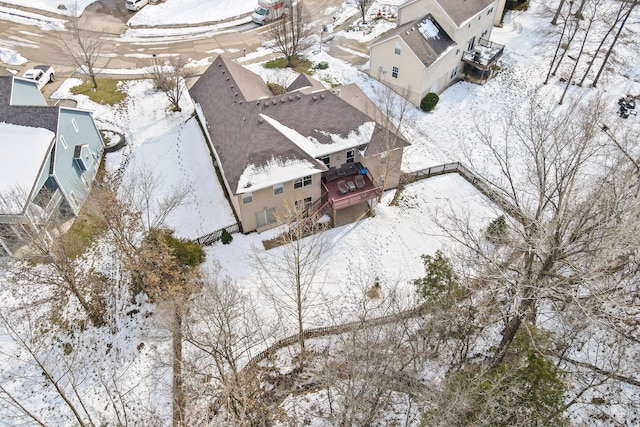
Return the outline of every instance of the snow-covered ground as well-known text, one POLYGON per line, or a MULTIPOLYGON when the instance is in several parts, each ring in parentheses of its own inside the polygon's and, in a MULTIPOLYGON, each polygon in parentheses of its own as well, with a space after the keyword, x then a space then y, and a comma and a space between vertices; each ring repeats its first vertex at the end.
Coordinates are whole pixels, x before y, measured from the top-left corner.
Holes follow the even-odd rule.
MULTIPOLYGON (((361 292, 378 276, 384 292, 394 287, 410 293, 411 281, 424 273, 420 256, 452 245, 436 223, 452 211, 466 213, 480 227, 498 215, 497 209, 463 179, 456 175, 447 175, 415 183, 405 189, 397 206, 388 205, 394 193, 389 191, 377 206, 376 216, 326 232, 331 245, 326 267, 317 279, 316 289, 326 304, 318 306, 308 326, 321 326, 328 321, 330 307, 348 311, 354 293, 361 292)), ((556 36, 551 36, 547 18, 540 18, 541 3, 533 0, 532 8, 526 13, 508 14, 504 27, 493 29, 492 40, 506 45, 500 74, 483 86, 460 82, 444 92, 436 109, 429 115, 411 107, 404 123, 404 132, 412 144, 406 151, 402 168, 411 171, 454 161, 476 164, 486 163, 485 153, 478 151, 472 135, 476 124, 491 123, 523 109, 533 95, 556 103, 564 87, 557 78, 542 86, 556 36)), ((129 143, 123 150, 106 156, 107 172, 121 175, 124 182, 141 169, 149 168, 161 178, 166 191, 184 184, 191 189, 188 202, 167 219, 179 236, 194 238, 236 221, 216 177, 205 142, 191 115, 193 107, 184 99, 182 113, 169 113, 165 96, 154 91, 148 81, 131 81, 124 86, 129 96, 124 106, 115 109, 94 104, 82 96, 75 97, 79 107, 93 110, 100 127, 124 133, 129 143)), ((638 44, 627 44, 616 53, 618 58, 597 89, 569 87, 568 97, 586 101, 600 94, 610 100, 609 126, 639 130, 638 117, 622 120, 615 112, 617 97, 629 93, 640 94, 640 52, 638 44)), ((261 275, 251 261, 255 251, 262 251, 262 241, 273 237, 275 230, 261 234, 235 234, 231 245, 216 244, 207 248, 206 268, 215 269, 214 264, 258 301, 265 301, 260 291, 261 275)), ((223 0, 224 7, 183 7, 191 1, 168 0, 162 4, 146 6, 131 22, 148 25, 172 23, 174 17, 186 22, 214 22, 249 12, 254 6, 254 0, 223 0), (181 6, 179 13, 170 7, 181 6)), ((382 90, 379 84, 351 65, 331 57, 325 52, 310 51, 307 56, 315 62, 328 61, 329 69, 316 71, 315 78, 340 84, 357 83, 374 101, 382 90)), ((149 337, 137 331, 111 341, 134 362, 130 370, 140 376, 157 368, 154 350, 133 350, 143 340, 152 341, 163 336, 149 337)), ((355 31, 335 35, 367 41, 383 30, 374 28, 369 31, 355 31)), ((53 11, 49 0, 26 1, 30 7, 53 11)), ((56 92, 56 97, 70 98, 69 88, 77 82, 69 80, 56 92)), ((251 64, 250 68, 271 80, 277 79, 259 64, 251 64)), ((16 364, 4 372, 17 373, 19 361, 12 357, 4 360, 16 364)), ((345 4, 343 9, 329 14, 353 13, 353 6, 345 4)), ((7 58, 20 58, 19 49, 6 51, 7 58)), ((259 306, 266 317, 273 313, 268 303, 259 306)), ((0 341, 6 354, 5 338, 0 333, 0 341)), ((8 298, 8 284, 1 296, 8 298)), ((167 402, 165 395, 155 403, 167 402)), ((640 30, 635 22, 630 30, 640 30)), ((149 395, 155 391, 147 383, 149 395)), ((79 2, 84 7, 92 2, 79 2)))

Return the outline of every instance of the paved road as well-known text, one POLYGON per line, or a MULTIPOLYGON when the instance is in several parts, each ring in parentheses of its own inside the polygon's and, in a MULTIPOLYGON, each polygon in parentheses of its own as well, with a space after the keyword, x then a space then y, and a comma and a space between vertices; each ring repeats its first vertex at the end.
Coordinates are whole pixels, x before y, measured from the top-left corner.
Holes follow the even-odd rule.
MULTIPOLYGON (((150 64, 150 55, 168 53, 179 54, 185 59, 200 60, 212 56, 214 52, 223 50, 232 56, 241 56, 244 49, 247 53, 251 53, 261 46, 265 39, 264 33, 265 29, 250 22, 250 16, 245 16, 248 24, 215 31, 205 30, 208 24, 202 24, 198 27, 191 27, 189 37, 174 34, 160 37, 154 36, 132 37, 124 34, 131 28, 126 24, 133 12, 126 10, 123 0, 99 0, 86 8, 79 22, 80 27, 91 31, 103 40, 102 51, 110 54, 105 59, 105 64, 99 64, 104 68, 124 70, 122 74, 127 75, 126 70, 142 67, 150 64)), ((54 64, 57 74, 57 83, 45 86, 45 96, 49 96, 57 87, 62 79, 75 76, 75 66, 69 58, 65 44, 69 39, 68 31, 40 30, 37 26, 0 20, 3 40, 14 41, 12 49, 28 59, 28 63, 19 67, 9 66, 20 73, 36 63, 54 64)), ((329 19, 324 12, 330 8, 341 8, 341 0, 307 0, 306 6, 312 17, 312 24, 319 29, 329 19)), ((349 43, 348 49, 366 53, 366 48, 353 41, 328 41, 325 49, 346 60, 360 64, 367 60, 360 56, 349 54, 349 50, 338 49, 336 43, 349 43)), ((0 6, 16 10, 16 14, 25 13, 32 13, 66 21, 63 16, 16 6, 0 2, 0 6)), ((168 26, 167 30, 174 26, 168 26)))

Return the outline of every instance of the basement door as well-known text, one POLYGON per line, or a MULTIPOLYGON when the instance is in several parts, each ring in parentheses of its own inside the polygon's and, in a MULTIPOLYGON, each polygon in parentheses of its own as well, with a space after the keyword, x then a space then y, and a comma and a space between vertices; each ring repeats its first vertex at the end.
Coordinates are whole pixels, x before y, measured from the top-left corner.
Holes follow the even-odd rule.
POLYGON ((275 208, 269 208, 271 209, 266 209, 262 211, 256 212, 256 220, 258 228, 263 227, 269 224, 275 223, 276 220, 275 215, 275 208))

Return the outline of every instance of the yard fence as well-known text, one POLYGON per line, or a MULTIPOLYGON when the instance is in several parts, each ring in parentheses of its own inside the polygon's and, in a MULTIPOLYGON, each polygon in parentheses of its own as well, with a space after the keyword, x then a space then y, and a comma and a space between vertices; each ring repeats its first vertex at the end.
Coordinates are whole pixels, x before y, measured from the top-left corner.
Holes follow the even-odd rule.
POLYGON ((232 234, 241 232, 241 227, 240 223, 235 223, 197 238, 194 241, 203 246, 208 246, 220 240, 225 229, 228 233, 232 234))
POLYGON ((480 192, 488 198, 495 204, 500 207, 503 211, 522 224, 526 223, 525 219, 511 202, 507 200, 500 194, 485 180, 472 171, 463 164, 459 162, 454 162, 431 167, 409 173, 403 173, 401 180, 402 185, 435 176, 452 173, 456 173, 467 180, 470 183, 480 192))

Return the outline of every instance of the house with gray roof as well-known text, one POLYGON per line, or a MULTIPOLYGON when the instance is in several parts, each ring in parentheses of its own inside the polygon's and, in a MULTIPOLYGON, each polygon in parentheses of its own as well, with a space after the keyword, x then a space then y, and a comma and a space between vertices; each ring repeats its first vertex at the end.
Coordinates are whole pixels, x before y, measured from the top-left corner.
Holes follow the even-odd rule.
POLYGON ((503 46, 489 41, 494 23, 500 21, 504 7, 504 0, 412 0, 399 7, 397 18, 397 27, 383 35, 380 39, 370 45, 370 75, 393 89, 415 105, 419 105, 423 97, 430 92, 441 93, 449 86, 460 79, 463 74, 472 81, 484 82, 491 77, 495 64, 502 54, 503 46))
POLYGON ((35 82, 12 76, 0 76, 0 150, 4 153, 0 157, 0 256, 13 255, 16 249, 28 243, 31 230, 35 227, 45 227, 55 220, 72 218, 77 215, 88 196, 103 153, 103 141, 90 112, 74 108, 48 106, 35 82))
POLYGON ((220 54, 189 91, 232 204, 245 232, 265 230, 276 224, 278 215, 291 207, 316 215, 329 214, 335 225, 346 208, 365 204, 369 210, 382 190, 398 185, 403 149, 409 144, 357 86, 351 85, 331 90, 309 76, 299 75, 286 89, 285 94, 273 95, 261 77, 220 54))

